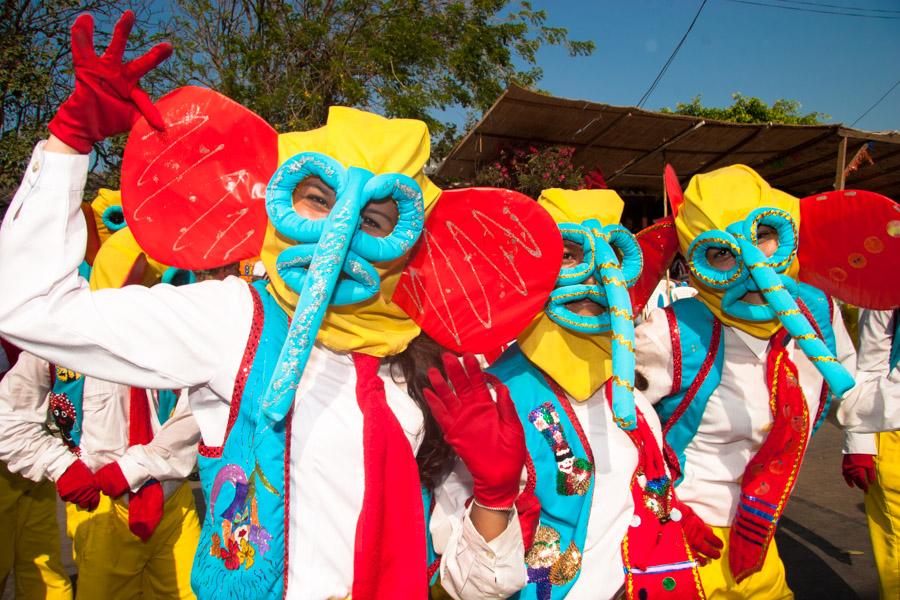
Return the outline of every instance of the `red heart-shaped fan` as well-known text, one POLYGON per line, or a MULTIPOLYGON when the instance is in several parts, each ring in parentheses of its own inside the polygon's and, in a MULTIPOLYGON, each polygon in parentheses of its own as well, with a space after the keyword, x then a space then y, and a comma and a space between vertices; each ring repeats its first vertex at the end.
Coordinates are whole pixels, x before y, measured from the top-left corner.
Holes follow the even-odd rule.
POLYGON ((469 188, 443 192, 427 220, 422 236, 398 284, 392 300, 407 312, 424 331, 442 345, 455 351, 486 352, 514 339, 544 307, 560 271, 562 258, 562 239, 556 224, 547 212, 529 197, 511 190, 488 188, 469 188))
POLYGON ((212 268, 259 255, 266 228, 265 188, 277 165, 277 133, 258 115, 215 91, 189 86, 172 91, 156 103, 166 124, 165 131, 157 132, 142 117, 133 127, 126 146, 122 166, 122 203, 126 221, 141 247, 158 262, 186 269, 212 268))
POLYGON ((831 191, 800 200, 800 223, 798 256, 800 267, 799 279, 841 300, 861 307, 884 310, 900 306, 900 288, 895 278, 900 252, 900 205, 888 198, 876 193, 858 190, 831 191))

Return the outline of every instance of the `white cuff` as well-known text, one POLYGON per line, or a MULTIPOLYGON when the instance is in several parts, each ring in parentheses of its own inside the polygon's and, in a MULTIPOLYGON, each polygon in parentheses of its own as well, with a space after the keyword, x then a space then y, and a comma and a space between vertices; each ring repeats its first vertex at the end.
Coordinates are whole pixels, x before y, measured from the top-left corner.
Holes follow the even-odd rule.
POLYGON ((877 450, 875 438, 875 434, 871 433, 857 433, 847 431, 844 435, 843 454, 856 454, 877 455, 877 450))
POLYGON ((78 460, 77 456, 68 451, 67 451, 47 466, 46 471, 48 478, 54 482, 56 482, 68 469, 73 464, 78 460))
POLYGON ((33 187, 39 186, 44 189, 78 192, 84 189, 90 161, 89 155, 79 154, 66 154, 54 152, 48 152, 44 150, 45 141, 41 141, 36 145, 26 171, 24 182, 33 187))
POLYGON ((137 492, 150 478, 146 469, 141 466, 138 462, 131 457, 126 452, 116 461, 120 468, 132 492, 137 492))

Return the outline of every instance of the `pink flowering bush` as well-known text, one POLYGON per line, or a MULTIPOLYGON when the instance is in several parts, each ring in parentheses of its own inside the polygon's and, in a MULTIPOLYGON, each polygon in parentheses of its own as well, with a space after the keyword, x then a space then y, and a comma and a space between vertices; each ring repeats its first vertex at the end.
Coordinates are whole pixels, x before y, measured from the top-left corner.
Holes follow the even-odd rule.
POLYGON ((586 180, 583 168, 574 164, 572 158, 575 152, 575 147, 555 146, 540 148, 534 145, 526 147, 504 148, 496 160, 476 172, 475 185, 513 189, 534 198, 538 197, 542 190, 549 188, 582 189, 586 187, 599 187, 586 180))

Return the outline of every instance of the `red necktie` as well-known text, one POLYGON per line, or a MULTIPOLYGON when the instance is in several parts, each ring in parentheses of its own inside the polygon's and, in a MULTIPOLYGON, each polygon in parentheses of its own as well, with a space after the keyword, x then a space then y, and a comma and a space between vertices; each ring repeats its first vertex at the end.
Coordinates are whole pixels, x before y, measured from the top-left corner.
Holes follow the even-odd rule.
POLYGON ((383 382, 377 373, 380 360, 376 357, 355 353, 353 357, 357 375, 356 395, 363 417, 363 437, 365 488, 361 513, 357 523, 352 597, 356 600, 427 598, 428 592, 424 520, 424 510, 416 461, 408 440, 387 403, 383 382))
MULTIPOLYGON (((164 496, 160 483, 155 480, 151 480, 146 483, 136 492, 129 492, 129 528, 134 534, 145 542, 150 538, 161 519, 163 511, 164 496)), ((138 388, 131 388, 130 395, 129 422, 129 446, 148 444, 153 438, 150 416, 149 401, 146 390, 138 388)))

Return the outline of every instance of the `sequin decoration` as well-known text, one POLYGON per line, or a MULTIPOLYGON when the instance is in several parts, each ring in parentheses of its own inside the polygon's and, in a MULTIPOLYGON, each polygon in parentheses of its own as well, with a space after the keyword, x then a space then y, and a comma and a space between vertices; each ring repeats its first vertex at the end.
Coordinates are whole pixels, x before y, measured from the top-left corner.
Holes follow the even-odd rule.
POLYGON ((525 556, 529 583, 534 583, 536 587, 536 595, 539 600, 547 600, 551 598, 553 585, 564 585, 570 582, 581 568, 582 555, 579 549, 572 542, 565 552, 561 552, 560 534, 554 528, 544 525, 540 525, 536 533, 532 546, 525 556))
POLYGON ((69 399, 66 393, 59 393, 49 392, 49 408, 52 419, 58 428, 61 436, 67 448, 77 456, 81 455, 80 449, 73 439, 72 433, 77 417, 75 406, 69 399))
POLYGON ((643 500, 645 507, 657 517, 661 521, 667 521, 670 517, 672 494, 672 489, 671 480, 666 475, 653 479, 647 480, 643 488, 643 500))
POLYGON ((562 495, 570 496, 575 495, 585 495, 589 489, 594 468, 593 464, 588 459, 575 457, 573 452, 565 436, 559 415, 551 402, 546 402, 529 412, 529 420, 541 433, 553 451, 557 465, 557 492, 562 495))

